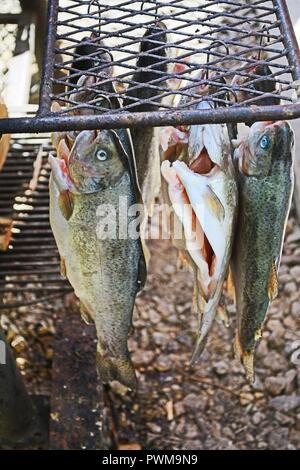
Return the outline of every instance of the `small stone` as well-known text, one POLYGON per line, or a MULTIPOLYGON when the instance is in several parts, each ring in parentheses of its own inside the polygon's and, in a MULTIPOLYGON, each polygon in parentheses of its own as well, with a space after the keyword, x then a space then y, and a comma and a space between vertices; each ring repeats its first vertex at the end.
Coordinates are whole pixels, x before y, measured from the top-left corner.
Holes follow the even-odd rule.
POLYGON ((293 243, 300 241, 300 228, 296 228, 287 238, 287 240, 286 240, 288 244, 293 243))
POLYGON ((300 302, 298 301, 296 301, 292 303, 291 310, 291 314, 294 319, 299 320, 300 320, 300 302))
POLYGON ((294 424, 294 420, 290 417, 285 414, 278 411, 276 411, 275 415, 275 419, 281 424, 284 426, 288 426, 294 424))
POLYGON ((153 339, 156 345, 161 346, 165 346, 168 342, 170 338, 169 339, 169 335, 159 332, 154 332, 153 335, 153 339))
POLYGON ((298 413, 296 417, 296 421, 295 428, 296 430, 300 431, 300 413, 298 413))
POLYGON ((272 333, 276 333, 279 336, 283 336, 285 330, 284 329, 280 321, 278 320, 269 320, 268 324, 267 325, 268 330, 272 333))
POLYGON ((279 274, 279 275, 278 279, 280 284, 282 285, 287 284, 287 283, 292 281, 292 276, 288 273, 282 273, 284 274, 279 274))
POLYGON ((275 372, 284 371, 288 369, 288 364, 284 357, 275 351, 271 351, 263 358, 263 362, 265 366, 275 372))
POLYGON ((290 273, 296 282, 299 282, 300 280, 300 266, 294 266, 290 268, 290 273))
POLYGON ((185 408, 183 402, 179 401, 181 402, 176 402, 174 405, 174 412, 176 417, 181 415, 185 412, 185 408))
POLYGON ((297 376, 297 371, 293 369, 290 369, 285 375, 285 380, 286 384, 285 387, 285 391, 287 394, 291 394, 293 392, 295 383, 295 380, 297 376))
POLYGON ((189 409, 190 410, 194 410, 199 409, 203 410, 205 409, 207 404, 207 400, 204 399, 203 396, 199 397, 199 395, 194 393, 191 393, 184 397, 184 399, 182 401, 185 407, 189 409))
POLYGON ((253 394, 245 392, 241 392, 240 395, 240 402, 242 406, 245 406, 253 402, 254 398, 253 394))
POLYGON ((269 351, 268 349, 267 340, 264 338, 262 338, 260 342, 258 344, 256 352, 256 356, 260 358, 266 357, 267 356, 269 351))
POLYGON ((17 354, 21 353, 22 352, 27 348, 27 344, 24 337, 19 335, 16 335, 11 343, 12 348, 14 349, 17 354))
POLYGON ((151 323, 155 324, 159 323, 160 319, 161 319, 159 314, 158 314, 156 310, 152 309, 149 309, 148 314, 149 319, 151 322, 151 323))
POLYGON ((300 407, 300 396, 294 395, 283 395, 274 398, 270 400, 269 405, 270 407, 275 409, 279 411, 282 411, 287 413, 296 409, 300 407))
POLYGON ((252 417, 252 420, 253 424, 257 425, 258 424, 264 419, 264 415, 260 412, 256 412, 252 417))
POLYGON ((172 362, 168 356, 163 355, 159 355, 156 360, 155 363, 154 367, 160 372, 165 372, 171 369, 172 365, 172 362))
POLYGON ((284 318, 283 322, 285 326, 291 330, 296 330, 297 326, 295 320, 290 316, 288 316, 284 318))
POLYGON ((228 372, 228 364, 224 361, 219 361, 213 365, 213 368, 217 375, 222 376, 227 374, 228 372))
POLYGON ((297 287, 295 282, 287 282, 289 283, 285 284, 284 288, 284 292, 288 295, 290 295, 296 292, 297 291, 297 287))
POLYGON ((133 362, 137 367, 145 365, 149 365, 153 360, 155 355, 153 351, 147 351, 136 350, 132 355, 132 360, 133 362))
POLYGON ((268 445, 267 442, 263 441, 260 441, 258 444, 258 449, 267 449, 268 445))
POLYGON ((285 378, 281 377, 267 377, 265 381, 265 387, 266 389, 271 395, 276 396, 281 394, 285 388, 286 384, 285 378))
POLYGON ((174 265, 170 264, 166 264, 164 267, 164 273, 168 274, 171 275, 169 274, 174 274, 176 271, 176 269, 174 265))
POLYGON ((282 428, 271 431, 268 437, 268 442, 270 450, 271 449, 281 450, 285 450, 287 446, 288 442, 288 429, 286 428, 282 428))
POLYGON ((298 450, 300 446, 300 431, 296 430, 297 429, 292 429, 289 436, 290 440, 295 445, 298 450))
POLYGON ((156 433, 160 433, 161 431, 161 427, 155 423, 147 423, 148 430, 149 428, 151 432, 156 433))

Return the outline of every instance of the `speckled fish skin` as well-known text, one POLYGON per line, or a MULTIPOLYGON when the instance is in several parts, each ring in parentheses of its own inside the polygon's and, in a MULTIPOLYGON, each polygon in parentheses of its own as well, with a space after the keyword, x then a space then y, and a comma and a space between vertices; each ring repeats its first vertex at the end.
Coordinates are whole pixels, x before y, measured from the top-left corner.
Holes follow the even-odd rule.
MULTIPOLYGON (((116 212, 117 222, 119 215, 119 198, 126 196, 128 201, 128 207, 136 203, 138 198, 132 180, 132 172, 123 151, 129 148, 128 142, 122 141, 122 146, 118 145, 119 135, 104 130, 95 135, 95 131, 82 131, 76 140, 69 157, 69 172, 78 192, 73 194, 74 210, 68 222, 66 250, 65 256, 66 274, 81 304, 82 313, 92 318, 95 323, 98 337, 97 354, 97 367, 100 380, 105 383, 116 379, 133 390, 136 386, 136 379, 127 346, 127 339, 131 326, 133 309, 136 295, 144 283, 145 279, 144 259, 140 239, 98 238, 97 231, 100 220, 96 213, 100 205, 109 204, 116 212), (107 161, 97 161, 97 153, 104 150, 108 156, 107 161)), ((128 217, 128 224, 134 218, 128 217)))
POLYGON ((293 132, 289 123, 281 121, 274 123, 257 123, 252 126, 248 138, 235 150, 235 156, 238 166, 239 211, 232 263, 237 305, 238 327, 235 346, 236 352, 244 364, 249 381, 254 381, 254 372, 253 359, 255 344, 260 335, 261 328, 270 302, 277 295, 277 272, 279 267, 285 229, 290 207, 293 188, 293 153, 294 141, 293 132), (269 145, 268 149, 261 148, 269 145))

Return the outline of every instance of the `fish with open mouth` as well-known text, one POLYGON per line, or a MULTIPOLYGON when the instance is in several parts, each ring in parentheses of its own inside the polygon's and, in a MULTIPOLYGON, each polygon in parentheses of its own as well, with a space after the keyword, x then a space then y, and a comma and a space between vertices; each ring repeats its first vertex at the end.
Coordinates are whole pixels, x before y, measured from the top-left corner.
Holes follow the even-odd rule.
MULTIPOLYGON (((231 255, 237 206, 237 190, 231 158, 230 145, 226 125, 205 125, 191 126, 188 132, 188 142, 181 158, 172 162, 164 160, 161 167, 162 174, 168 184, 168 196, 176 214, 183 226, 184 236, 183 245, 186 251, 184 257, 193 270, 195 278, 194 304, 199 315, 200 332, 192 358, 192 363, 197 360, 204 347, 215 316, 222 292, 223 284, 227 274, 231 255)), ((202 109, 208 109, 213 105, 208 101, 202 101, 198 107, 202 109)))
MULTIPOLYGON (((81 314, 95 322, 98 340, 96 362, 99 377, 103 384, 116 379, 133 390, 136 386, 136 379, 127 346, 127 339, 131 326, 132 316, 136 294, 144 284, 146 275, 145 263, 137 224, 135 236, 121 237, 119 224, 120 210, 120 197, 127 197, 128 208, 140 201, 140 197, 131 143, 126 130, 115 131, 109 130, 100 131, 84 131, 79 134, 66 159, 63 154, 60 159, 50 155, 49 160, 52 169, 53 179, 60 202, 61 211, 60 218, 64 218, 67 226, 62 245, 66 275, 80 301, 81 314), (100 213, 104 207, 111 208, 115 222, 117 233, 107 237, 99 236, 99 228, 101 224, 100 213)), ((127 218, 128 227, 135 222, 135 217, 129 214, 127 218)), ((57 223, 51 225, 57 238, 57 223)), ((51 197, 57 197, 57 193, 52 193, 51 197)))
POLYGON ((277 275, 279 267, 286 224, 290 208, 294 181, 293 168, 293 158, 294 138, 292 129, 289 123, 284 121, 255 123, 251 127, 248 137, 244 139, 235 151, 235 159, 238 171, 239 210, 232 262, 232 269, 236 295, 237 313, 238 321, 235 348, 236 355, 240 358, 245 368, 247 377, 250 381, 254 381, 254 356, 255 344, 260 337, 263 323, 270 303, 278 294, 278 284, 277 275))

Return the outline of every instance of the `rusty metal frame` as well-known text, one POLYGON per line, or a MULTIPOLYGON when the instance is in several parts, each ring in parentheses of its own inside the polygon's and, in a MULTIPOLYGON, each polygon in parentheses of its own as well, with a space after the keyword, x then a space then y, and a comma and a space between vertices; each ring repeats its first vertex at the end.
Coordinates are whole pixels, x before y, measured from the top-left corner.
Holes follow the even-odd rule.
MULTIPOLYGON (((45 45, 45 61, 42 75, 39 110, 35 117, 28 117, 4 119, 0 120, 0 133, 47 132, 57 130, 72 130, 131 127, 148 126, 160 126, 186 124, 244 122, 267 120, 292 119, 300 117, 300 103, 266 106, 258 106, 254 105, 221 107, 209 110, 201 111, 194 109, 177 109, 155 110, 151 112, 107 112, 103 114, 82 116, 78 115, 73 116, 60 113, 50 113, 52 84, 54 79, 55 61, 55 43, 57 36, 57 21, 59 8, 59 0, 49 0, 48 23, 48 30, 45 45)), ((288 70, 295 82, 300 81, 300 54, 299 49, 285 0, 273 0, 276 15, 288 64, 288 70)), ((259 0, 255 4, 260 5, 259 0)))

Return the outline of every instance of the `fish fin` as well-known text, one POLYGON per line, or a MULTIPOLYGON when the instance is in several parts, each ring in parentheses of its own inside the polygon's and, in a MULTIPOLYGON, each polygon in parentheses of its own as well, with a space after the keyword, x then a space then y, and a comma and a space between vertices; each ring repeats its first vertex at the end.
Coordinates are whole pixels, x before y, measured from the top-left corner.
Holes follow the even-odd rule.
POLYGON ((235 304, 236 302, 236 295, 234 281, 232 270, 229 268, 227 280, 226 284, 226 288, 229 299, 235 304))
POLYGON ((207 186, 207 190, 204 195, 204 202, 207 206, 212 214, 216 216, 219 221, 221 222, 224 220, 225 216, 225 210, 223 205, 220 200, 210 187, 211 186, 207 186))
POLYGON ((270 301, 272 301, 277 297, 278 293, 278 281, 277 270, 275 262, 273 262, 272 265, 269 278, 268 285, 268 296, 270 301))
POLYGON ((94 322, 92 317, 88 309, 85 304, 81 301, 80 302, 79 306, 80 312, 80 314, 83 321, 88 325, 93 324, 94 322))
POLYGON ((245 370, 247 380, 251 383, 255 383, 254 362, 254 351, 244 351, 242 347, 238 333, 237 332, 235 337, 234 344, 234 351, 236 359, 240 361, 242 364, 245 370))
POLYGON ((194 365, 198 362, 201 355, 207 343, 208 335, 207 334, 204 336, 199 334, 192 356, 190 363, 192 367, 194 365))
POLYGON ((65 139, 66 138, 62 138, 59 142, 59 143, 57 147, 57 155, 59 159, 63 159, 67 163, 69 159, 70 153, 70 151, 65 139))
POLYGON ((73 195, 67 189, 59 194, 59 206, 62 213, 65 219, 68 220, 71 218, 73 211, 74 206, 73 201, 73 195))
POLYGON ((262 332, 261 328, 258 328, 255 333, 255 340, 256 342, 260 340, 262 337, 262 332))
POLYGON ((182 250, 178 250, 177 260, 176 263, 176 267, 178 271, 185 269, 187 266, 188 268, 189 263, 188 256, 187 258, 186 253, 182 250))
POLYGON ((230 324, 229 317, 225 308, 224 305, 219 305, 217 309, 216 317, 216 321, 223 324, 227 327, 229 327, 230 324))
POLYGON ((146 242, 146 240, 141 238, 142 247, 144 256, 144 261, 142 260, 140 260, 141 265, 140 267, 142 272, 142 276, 145 280, 146 274, 144 271, 147 271, 147 268, 149 265, 151 257, 151 254, 146 242))
POLYGON ((96 361, 97 371, 99 379, 102 383, 108 383, 111 381, 116 380, 127 387, 132 390, 136 390, 137 385, 137 381, 134 368, 130 359, 130 358, 111 357, 107 355, 104 355, 97 351, 96 361))
POLYGON ((60 260, 60 272, 61 276, 66 277, 67 277, 66 272, 66 268, 65 257, 61 257, 60 260))

